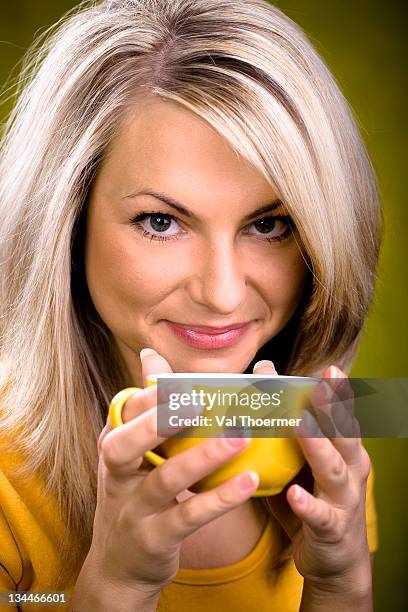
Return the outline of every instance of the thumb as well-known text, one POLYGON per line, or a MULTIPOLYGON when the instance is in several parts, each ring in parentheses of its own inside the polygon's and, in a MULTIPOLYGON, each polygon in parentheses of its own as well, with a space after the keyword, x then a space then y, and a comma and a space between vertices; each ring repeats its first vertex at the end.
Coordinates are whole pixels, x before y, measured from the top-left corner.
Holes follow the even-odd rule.
POLYGON ((256 374, 260 374, 273 375, 278 376, 278 374, 272 361, 268 360, 262 360, 257 362, 256 362, 253 368, 253 373, 256 374))
POLYGON ((172 373, 173 371, 170 365, 164 357, 163 357, 153 349, 149 348, 145 348, 140 351, 140 357, 142 365, 143 386, 146 387, 147 383, 147 376, 151 374, 168 373, 172 373))

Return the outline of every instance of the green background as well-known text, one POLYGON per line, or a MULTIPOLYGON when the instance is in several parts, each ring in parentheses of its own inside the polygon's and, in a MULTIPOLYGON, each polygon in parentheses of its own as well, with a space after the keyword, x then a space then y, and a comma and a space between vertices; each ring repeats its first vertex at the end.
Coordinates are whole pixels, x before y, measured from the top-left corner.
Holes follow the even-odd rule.
MULTIPOLYGON (((370 0, 325 1, 321 0, 284 0, 274 3, 304 29, 335 75, 356 116, 378 175, 385 217, 385 233, 380 263, 376 299, 366 326, 362 345, 351 374, 360 377, 408 377, 407 320, 405 314, 408 310, 407 266, 408 262, 407 241, 408 220, 407 201, 404 176, 406 155, 406 46, 404 32, 406 20, 403 2, 370 0)), ((407 514, 407 494, 408 440, 367 440, 367 446, 373 461, 376 478, 376 495, 379 523, 380 549, 376 556, 374 577, 376 610, 387 612, 407 609, 408 593, 405 559, 408 541, 407 514)), ((52 24, 76 3, 69 0, 16 0, 12 3, 2 2, 0 10, 0 83, 4 83, 37 32, 52 24)), ((4 118, 11 107, 6 101, 0 109, 0 116, 4 118)))

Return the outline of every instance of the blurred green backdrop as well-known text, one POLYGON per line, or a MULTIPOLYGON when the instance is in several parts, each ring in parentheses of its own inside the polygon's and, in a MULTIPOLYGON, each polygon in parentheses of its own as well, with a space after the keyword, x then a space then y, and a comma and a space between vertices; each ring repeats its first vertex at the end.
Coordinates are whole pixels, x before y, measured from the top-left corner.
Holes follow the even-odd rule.
MULTIPOLYGON (((380 264, 377 294, 359 353, 351 374, 360 377, 408 377, 408 326, 405 314, 408 310, 407 266, 408 262, 408 211, 404 177, 406 154, 406 67, 405 3, 394 0, 386 3, 376 0, 281 0, 274 3, 304 29, 333 72, 355 113, 377 172, 385 215, 385 233, 380 264)), ((376 556, 374 577, 376 610, 382 612, 406 610, 408 605, 408 587, 404 562, 408 537, 406 517, 407 499, 408 440, 386 440, 368 440, 366 444, 373 461, 376 478, 376 496, 379 521, 380 549, 376 556)), ((0 83, 4 83, 37 32, 52 24, 77 3, 71 0, 16 0, 12 3, 2 2, 0 10, 0 83)), ((0 117, 5 118, 11 106, 6 102, 0 109, 0 117)))

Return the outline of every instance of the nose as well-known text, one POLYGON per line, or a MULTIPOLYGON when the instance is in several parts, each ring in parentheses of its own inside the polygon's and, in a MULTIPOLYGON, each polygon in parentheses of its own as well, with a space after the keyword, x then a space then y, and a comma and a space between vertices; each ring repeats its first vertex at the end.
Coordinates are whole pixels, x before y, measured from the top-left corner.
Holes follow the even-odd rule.
POLYGON ((189 285, 191 296, 195 302, 221 315, 227 315, 237 311, 240 305, 244 301, 247 290, 247 274, 243 255, 231 239, 227 239, 215 241, 210 244, 206 243, 195 253, 195 257, 192 262, 192 272, 189 285))

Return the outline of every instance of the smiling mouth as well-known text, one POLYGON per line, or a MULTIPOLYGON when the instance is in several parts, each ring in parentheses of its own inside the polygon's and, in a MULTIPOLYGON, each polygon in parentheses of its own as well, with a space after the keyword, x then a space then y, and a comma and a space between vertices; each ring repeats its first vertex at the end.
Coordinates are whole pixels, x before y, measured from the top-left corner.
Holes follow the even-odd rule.
POLYGON ((246 325, 252 321, 238 322, 223 326, 211 326, 205 325, 187 324, 177 323, 179 322, 167 321, 174 325, 202 333, 214 334, 221 333, 234 329, 237 329, 246 325))
POLYGON ((237 343, 247 332, 252 323, 252 321, 242 323, 232 324, 230 326, 218 327, 203 326, 180 324, 165 320, 164 322, 177 338, 196 348, 209 350, 225 348, 237 343))

